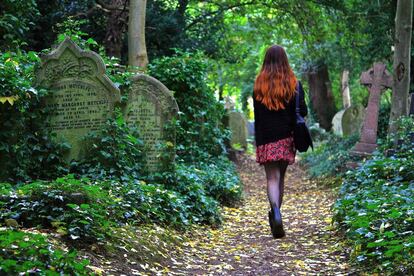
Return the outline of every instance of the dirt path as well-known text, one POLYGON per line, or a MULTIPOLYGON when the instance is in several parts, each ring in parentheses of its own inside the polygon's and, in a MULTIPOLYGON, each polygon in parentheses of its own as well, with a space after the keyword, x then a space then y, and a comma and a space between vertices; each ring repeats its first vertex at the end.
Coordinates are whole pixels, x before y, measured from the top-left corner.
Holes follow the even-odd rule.
POLYGON ((290 167, 287 174, 284 204, 282 211, 286 233, 286 237, 280 240, 272 239, 267 217, 268 205, 265 188, 265 177, 263 168, 258 166, 251 157, 242 156, 238 165, 241 177, 245 185, 246 197, 244 204, 239 208, 223 208, 224 224, 218 229, 213 229, 206 227, 197 228, 186 243, 184 248, 180 249, 174 255, 178 258, 171 258, 172 264, 163 271, 181 275, 346 275, 350 273, 346 261, 346 255, 340 245, 339 239, 330 226, 331 217, 330 208, 334 200, 333 192, 329 189, 318 188, 316 184, 306 179, 303 171, 296 165, 290 167))

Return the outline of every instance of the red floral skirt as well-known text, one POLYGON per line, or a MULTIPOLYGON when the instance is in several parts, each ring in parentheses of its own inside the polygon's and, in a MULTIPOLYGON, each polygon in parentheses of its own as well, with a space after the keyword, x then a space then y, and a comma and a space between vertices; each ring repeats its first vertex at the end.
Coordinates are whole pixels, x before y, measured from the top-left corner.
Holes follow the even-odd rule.
POLYGON ((291 165, 294 163, 296 150, 294 146, 293 137, 287 137, 289 138, 282 139, 275 142, 270 143, 258 146, 256 150, 256 161, 261 164, 269 162, 280 161, 286 161, 291 165))

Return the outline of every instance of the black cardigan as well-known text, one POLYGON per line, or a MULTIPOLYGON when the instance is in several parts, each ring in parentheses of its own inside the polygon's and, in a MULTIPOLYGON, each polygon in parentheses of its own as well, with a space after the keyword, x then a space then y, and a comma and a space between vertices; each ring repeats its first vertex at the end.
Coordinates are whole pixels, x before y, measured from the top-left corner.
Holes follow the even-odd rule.
MULTIPOLYGON (((254 102, 255 131, 256 146, 278 141, 279 140, 292 136, 293 129, 295 122, 295 96, 290 100, 285 109, 276 111, 268 109, 265 105, 253 98, 254 102)), ((303 117, 307 115, 307 107, 304 98, 304 91, 301 83, 299 81, 299 99, 300 113, 303 117)))

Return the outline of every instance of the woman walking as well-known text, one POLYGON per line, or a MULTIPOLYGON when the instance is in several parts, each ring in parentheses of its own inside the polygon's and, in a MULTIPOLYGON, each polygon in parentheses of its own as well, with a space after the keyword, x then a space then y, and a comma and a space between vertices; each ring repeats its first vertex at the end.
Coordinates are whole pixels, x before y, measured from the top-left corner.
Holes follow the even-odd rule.
POLYGON ((276 238, 281 238, 285 236, 280 209, 282 205, 284 190, 284 179, 287 166, 293 164, 295 160, 295 147, 293 141, 293 129, 295 125, 295 95, 299 92, 299 101, 300 113, 303 117, 307 115, 307 108, 304 99, 304 92, 301 84, 296 78, 289 64, 285 50, 281 46, 274 45, 267 50, 261 70, 255 81, 254 90, 254 104, 256 151, 256 161, 265 167, 267 182, 267 193, 271 209, 269 212, 269 221, 273 237, 276 238))

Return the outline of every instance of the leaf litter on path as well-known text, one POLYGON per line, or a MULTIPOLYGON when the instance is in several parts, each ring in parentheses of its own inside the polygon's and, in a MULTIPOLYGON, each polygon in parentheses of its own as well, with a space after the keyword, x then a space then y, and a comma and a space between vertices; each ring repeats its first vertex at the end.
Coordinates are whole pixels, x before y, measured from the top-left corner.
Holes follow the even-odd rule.
POLYGON ((350 271, 347 263, 347 254, 343 251, 341 239, 330 225, 332 216, 330 209, 335 199, 335 194, 331 188, 321 188, 314 182, 309 180, 303 170, 296 165, 289 167, 285 183, 285 193, 282 213, 286 234, 285 238, 276 240, 272 238, 267 216, 269 208, 266 192, 266 181, 263 167, 257 165, 252 157, 240 154, 238 164, 239 172, 245 188, 245 198, 243 204, 240 208, 223 207, 223 225, 218 229, 212 229, 206 226, 199 226, 194 228, 184 244, 183 250, 177 253, 175 259, 179 260, 176 264, 172 263, 168 265, 169 272, 178 275, 350 275, 350 271))
POLYGON ((286 235, 285 239, 272 239, 267 215, 269 208, 266 192, 266 181, 263 167, 257 165, 253 157, 243 154, 238 156, 237 167, 244 185, 245 197, 239 208, 223 207, 223 223, 218 229, 207 226, 193 226, 190 231, 182 232, 153 225, 135 228, 118 229, 118 235, 123 245, 119 244, 115 247, 125 247, 125 256, 119 255, 120 250, 115 250, 113 255, 86 254, 95 266, 95 273, 105 275, 278 275, 349 275, 353 273, 348 266, 346 253, 343 248, 342 241, 331 225, 332 215, 330 209, 335 199, 335 193, 331 188, 318 186, 315 182, 308 179, 305 172, 296 164, 289 167, 285 183, 285 193, 282 213, 286 235))

